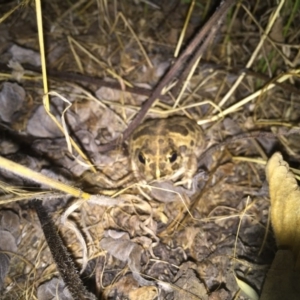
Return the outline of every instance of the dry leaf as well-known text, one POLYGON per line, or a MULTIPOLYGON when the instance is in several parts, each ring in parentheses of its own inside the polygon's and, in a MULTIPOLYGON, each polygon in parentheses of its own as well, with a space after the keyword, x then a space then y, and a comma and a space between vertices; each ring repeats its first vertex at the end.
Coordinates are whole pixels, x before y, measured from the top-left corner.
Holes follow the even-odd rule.
POLYGON ((17 45, 13 45, 9 50, 10 54, 12 55, 12 59, 22 64, 23 64, 27 63, 37 67, 41 65, 41 60, 39 52, 34 51, 30 49, 24 48, 17 45))
POLYGON ((33 136, 37 137, 48 138, 62 137, 62 133, 61 132, 53 121, 47 114, 44 108, 44 106, 40 105, 36 110, 32 116, 29 120, 27 126, 27 133, 33 136))
POLYGON ((1 289, 4 283, 4 279, 7 273, 9 268, 10 258, 7 254, 3 253, 0 253, 0 289, 1 289))
MULTIPOLYGON (((147 286, 155 284, 150 281, 146 280, 140 275, 141 261, 141 257, 143 250, 143 248, 137 244, 129 240, 129 235, 126 233, 119 232, 120 235, 116 235, 113 237, 109 237, 103 238, 100 242, 100 246, 110 254, 119 260, 127 262, 129 267, 132 272, 134 279, 142 286, 147 286)), ((115 231, 111 230, 107 232, 111 236, 118 233, 115 231)))
POLYGON ((204 300, 208 299, 208 296, 206 288, 204 284, 200 281, 195 272, 193 269, 187 269, 183 274, 174 284, 174 286, 180 287, 178 288, 174 288, 174 300, 194 300, 199 299, 204 300))
POLYGON ((4 210, 0 212, 0 289, 4 282, 4 279, 9 269, 10 257, 7 253, 1 252, 2 251, 17 252, 17 245, 16 241, 19 237, 20 232, 19 225, 19 218, 17 214, 9 210, 4 210))
POLYGON ((5 82, 3 85, 2 91, 0 93, 0 116, 2 120, 6 122, 10 122, 14 121, 14 115, 22 106, 24 102, 26 94, 24 88, 19 85, 16 83, 5 82))
POLYGON ((16 153, 19 149, 19 145, 13 141, 9 140, 1 139, 0 142, 0 154, 4 156, 10 154, 16 153))
POLYGON ((56 299, 64 300, 68 300, 72 299, 72 298, 62 279, 54 278, 40 285, 37 290, 37 296, 38 300, 58 300, 56 299))
POLYGON ((258 294, 256 292, 249 284, 244 281, 239 279, 238 277, 234 276, 238 285, 241 290, 245 294, 252 300, 258 300, 259 298, 258 294))
POLYGON ((278 43, 284 43, 285 39, 284 34, 283 36, 284 27, 283 22, 284 22, 282 17, 278 17, 280 18, 276 18, 276 20, 273 25, 269 35, 272 40, 278 43))

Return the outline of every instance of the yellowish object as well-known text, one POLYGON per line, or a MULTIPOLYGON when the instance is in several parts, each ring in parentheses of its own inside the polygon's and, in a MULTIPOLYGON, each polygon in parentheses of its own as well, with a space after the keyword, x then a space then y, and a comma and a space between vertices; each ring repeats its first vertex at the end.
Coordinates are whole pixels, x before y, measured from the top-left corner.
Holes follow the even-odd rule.
POLYGON ((298 185, 295 178, 288 165, 283 159, 281 153, 275 153, 268 162, 266 168, 266 174, 269 185, 269 189, 271 204, 271 220, 278 248, 276 255, 266 277, 260 300, 281 300, 285 299, 292 300, 296 300, 300 299, 300 261, 299 257, 300 243, 300 193, 298 185))
MULTIPOLYGON (((278 248, 283 249, 288 249, 292 251, 296 259, 300 251, 300 193, 298 185, 293 173, 289 169, 289 165, 283 159, 281 154, 277 152, 271 158, 268 162, 266 168, 266 174, 269 185, 269 189, 271 204, 271 220, 278 248)), ((298 262, 298 268, 300 271, 300 262, 298 262)))

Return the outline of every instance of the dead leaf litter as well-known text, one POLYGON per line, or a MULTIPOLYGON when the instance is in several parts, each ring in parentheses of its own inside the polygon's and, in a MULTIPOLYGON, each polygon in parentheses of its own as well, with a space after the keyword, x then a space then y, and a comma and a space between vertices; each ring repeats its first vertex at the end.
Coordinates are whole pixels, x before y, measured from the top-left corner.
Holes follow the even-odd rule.
POLYGON ((172 95, 172 81, 164 90, 164 95, 154 103, 145 118, 162 118, 177 115, 184 115, 197 121, 204 131, 207 148, 239 133, 257 130, 274 132, 279 138, 269 139, 262 137, 234 142, 206 157, 194 177, 192 189, 174 185, 171 181, 138 185, 131 173, 127 141, 109 152, 100 152, 98 147, 113 141, 121 141, 123 133, 175 60, 174 53, 191 6, 192 10, 180 53, 214 9, 215 1, 180 1, 83 1, 75 2, 42 1, 47 68, 49 72, 50 104, 45 100, 40 66, 39 40, 37 35, 36 10, 34 3, 9 1, 0 4, 2 18, 0 24, 0 156, 21 165, 71 188, 71 193, 59 192, 45 182, 38 182, 0 166, 0 299, 57 299, 70 299, 70 295, 60 277, 47 245, 37 217, 29 203, 29 199, 41 199, 56 225, 89 291, 104 299, 248 299, 247 290, 260 294, 266 273, 276 251, 276 246, 269 220, 270 203, 265 185, 265 160, 278 149, 296 169, 300 151, 297 141, 300 100, 296 90, 298 84, 299 38, 297 34, 299 14, 288 0, 273 5, 263 1, 234 5, 189 80, 183 93, 172 95), (81 75, 85 80, 76 81, 76 75, 81 75), (292 133, 282 138, 282 131, 292 133), (100 85, 89 78, 102 80, 100 85))

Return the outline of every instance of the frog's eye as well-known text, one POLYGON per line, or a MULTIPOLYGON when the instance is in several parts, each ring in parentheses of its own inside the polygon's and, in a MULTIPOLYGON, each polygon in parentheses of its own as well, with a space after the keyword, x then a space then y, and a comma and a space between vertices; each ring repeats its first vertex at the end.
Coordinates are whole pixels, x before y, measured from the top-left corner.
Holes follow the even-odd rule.
POLYGON ((172 152, 168 159, 169 159, 169 162, 172 163, 176 161, 177 157, 177 153, 176 152, 172 152))
POLYGON ((138 157, 139 161, 143 164, 145 164, 146 161, 144 155, 140 152, 138 155, 138 157))

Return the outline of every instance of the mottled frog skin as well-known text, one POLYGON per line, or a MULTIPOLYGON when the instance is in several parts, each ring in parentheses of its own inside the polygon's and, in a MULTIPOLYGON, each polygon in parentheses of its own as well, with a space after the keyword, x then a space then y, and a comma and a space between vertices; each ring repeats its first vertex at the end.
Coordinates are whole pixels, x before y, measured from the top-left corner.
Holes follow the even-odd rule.
POLYGON ((129 142, 129 150, 132 169, 136 178, 140 181, 144 181, 148 182, 160 179, 171 180, 178 185, 187 184, 187 188, 191 188, 192 179, 197 170, 197 159, 204 150, 204 136, 202 130, 195 121, 183 116, 177 116, 165 119, 150 119, 146 121, 137 128, 132 135, 129 142))

